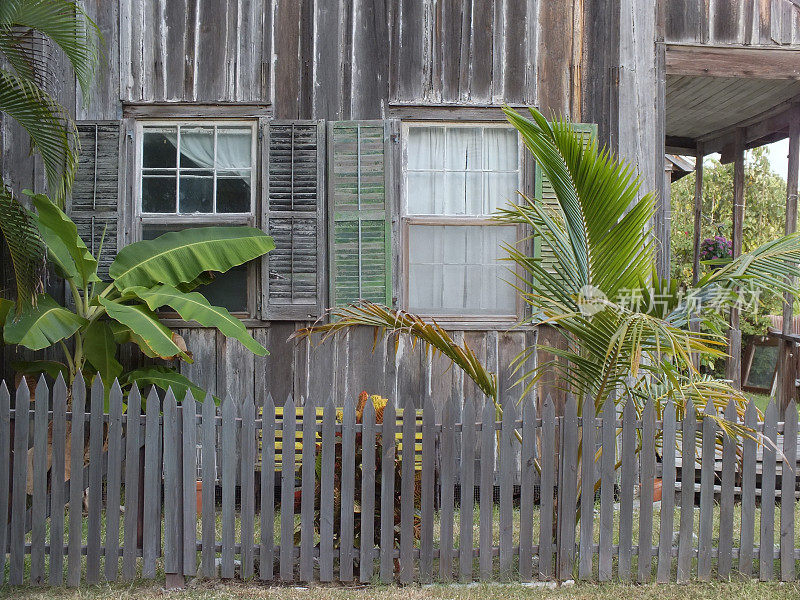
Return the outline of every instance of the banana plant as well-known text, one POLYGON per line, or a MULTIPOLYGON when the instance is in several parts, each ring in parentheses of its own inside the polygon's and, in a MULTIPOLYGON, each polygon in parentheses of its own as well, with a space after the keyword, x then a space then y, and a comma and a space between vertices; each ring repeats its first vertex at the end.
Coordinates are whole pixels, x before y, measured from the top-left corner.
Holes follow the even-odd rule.
POLYGON ((71 306, 60 305, 50 294, 39 294, 36 304, 15 315, 12 301, 0 300, 4 342, 37 351, 56 346, 62 349, 63 361, 32 361, 15 363, 15 369, 25 374, 46 373, 55 377, 61 372, 69 384, 80 374, 99 375, 106 384, 119 377, 123 384, 155 385, 163 389, 170 387, 181 397, 190 388, 197 399, 206 396, 204 392, 176 370, 165 366, 150 366, 123 374, 123 367, 116 357, 118 346, 132 342, 149 358, 192 362, 192 357, 182 338, 162 324, 157 311, 166 306, 183 319, 218 329, 223 335, 238 340, 256 355, 266 355, 268 351, 250 335, 240 320, 223 307, 212 306, 197 288, 215 275, 262 256, 274 248, 273 240, 262 231, 251 227, 204 227, 166 233, 156 239, 137 242, 124 247, 109 266, 109 282, 98 276, 98 262, 79 235, 75 224, 47 195, 28 193, 36 209, 31 215, 46 246, 48 259, 58 275, 64 279, 72 299, 71 306))

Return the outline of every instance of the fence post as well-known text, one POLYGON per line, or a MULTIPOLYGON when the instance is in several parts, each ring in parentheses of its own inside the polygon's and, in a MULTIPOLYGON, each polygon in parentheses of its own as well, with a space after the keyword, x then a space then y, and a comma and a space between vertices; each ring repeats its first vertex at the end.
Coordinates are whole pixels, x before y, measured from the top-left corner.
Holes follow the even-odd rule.
POLYGON ((572 394, 568 394, 562 424, 559 475, 558 535, 557 546, 557 575, 560 581, 572 579, 572 572, 575 560, 575 525, 577 502, 577 456, 578 442, 577 419, 577 406, 576 399, 572 394))
POLYGON ((594 491, 595 477, 594 472, 596 431, 595 422, 595 407, 591 396, 587 394, 584 398, 581 414, 582 421, 581 428, 581 487, 580 508, 581 512, 580 533, 579 578, 583 580, 591 579, 593 567, 593 529, 594 507, 594 491))
MULTIPOLYGON (((749 577, 752 573, 753 563, 755 519, 756 452, 756 440, 749 436, 744 436, 742 440, 742 448, 743 456, 742 460, 741 507, 741 527, 738 569, 744 575, 749 577)), ((743 424, 751 429, 755 429, 757 422, 757 410, 751 398, 745 411, 743 424)))
MULTIPOLYGON (((356 413, 353 397, 349 395, 345 397, 342 415, 341 458, 341 476, 340 538, 339 551, 339 579, 343 582, 349 582, 353 580, 354 544, 354 514, 355 499, 356 413)), ((366 543, 362 537, 361 545, 366 543)))
POLYGON ((362 466, 361 495, 361 536, 359 570, 359 578, 362 583, 370 582, 374 572, 375 528, 375 504, 376 492, 375 488, 376 458, 375 410, 372 401, 367 401, 362 412, 362 466))
MULTIPOLYGON (((261 580, 271 580, 274 576, 274 541, 275 529, 274 518, 275 504, 274 500, 275 488, 275 408, 272 396, 268 394, 262 409, 261 448, 261 478, 259 576, 261 580)), ((213 503, 212 505, 212 523, 213 521, 213 503)), ((205 539, 205 524, 204 526, 204 541, 205 539)))
POLYGON ((182 427, 181 440, 183 461, 178 475, 182 480, 182 514, 183 518, 182 529, 183 575, 188 576, 194 576, 197 572, 197 537, 196 533, 197 525, 197 418, 198 406, 190 390, 187 390, 180 406, 182 427))
MULTIPOLYGON (((315 490, 316 448, 316 408, 310 398, 306 398, 303 407, 302 430, 301 500, 300 541, 300 553, 299 576, 301 581, 309 582, 313 581, 314 564, 313 557, 314 545, 314 511, 316 488, 315 490)), ((294 444, 288 445, 285 437, 283 443, 283 453, 291 452, 294 457, 295 449, 294 444)))
MULTIPOLYGON (((67 390, 63 376, 60 372, 54 386, 53 401, 51 487, 50 557, 49 585, 60 586, 63 582, 64 544, 64 499, 67 390)), ((0 474, 0 515, 7 515, 7 510, 3 511, 2 494, 2 474, 0 474)), ((5 556, 5 541, 0 533, 0 554, 5 556)), ((0 456, 7 456, 7 450, 4 450, 4 444, 0 440, 0 456)), ((0 405, 5 400, 4 387, 0 392, 0 405)), ((0 438, 2 438, 2 410, 0 406, 0 438)), ((2 563, 0 559, 0 572, 2 572, 2 563)))
POLYGON ((399 579, 401 583, 409 583, 413 580, 414 568, 413 546, 414 542, 415 498, 415 453, 416 413, 413 401, 410 395, 406 397, 402 415, 401 459, 400 522, 400 568, 399 579))
POLYGON ((292 581, 294 577, 294 501, 295 467, 296 409, 293 399, 290 395, 284 404, 281 431, 282 436, 281 493, 280 554, 280 577, 282 581, 292 581))
POLYGON ((796 401, 792 398, 784 413, 784 437, 783 452, 785 459, 782 463, 781 498, 780 553, 781 581, 793 581, 795 576, 794 540, 795 526, 794 520, 796 477, 797 452, 798 415, 796 401))
POLYGON ((202 545, 201 568, 204 577, 213 577, 217 574, 216 559, 216 514, 215 503, 217 476, 216 457, 217 424, 216 423, 217 409, 215 401, 211 394, 207 394, 204 400, 202 410, 202 438, 201 463, 203 483, 202 498, 202 545))
POLYGON ((658 583, 665 583, 669 581, 671 572, 674 524, 675 484, 676 474, 675 462, 676 448, 676 416, 675 407, 671 398, 664 407, 662 422, 662 499, 661 503, 657 579, 658 583))
POLYGON ((72 414, 70 440, 70 479, 69 502, 69 528, 67 586, 79 586, 81 575, 82 529, 83 512, 83 492, 85 488, 83 481, 85 429, 85 383, 80 373, 75 379, 72 386, 72 414))
POLYGON ((609 581, 612 576, 612 553, 613 523, 616 446, 616 408, 613 398, 609 395, 604 402, 602 413, 602 452, 600 464, 600 477, 601 481, 600 496, 599 547, 598 566, 598 576, 600 581, 609 581))
POLYGON ((396 413, 394 405, 390 399, 384 408, 381 437, 381 491, 380 514, 380 578, 383 583, 391 583, 393 579, 394 532, 395 510, 395 491, 394 487, 395 479, 396 441, 395 437, 396 423, 396 413))
POLYGON ((235 492, 237 464, 236 447, 236 408, 234 399, 227 393, 222 401, 221 410, 222 417, 221 440, 222 504, 222 546, 220 576, 224 578, 232 578, 235 573, 234 557, 235 553, 235 492))
POLYGON ((138 534, 139 490, 143 483, 139 478, 140 439, 141 433, 141 396, 138 388, 134 382, 128 395, 126 427, 125 470, 125 491, 124 542, 123 550, 122 579, 128 581, 136 576, 137 551, 139 544, 138 534))
POLYGON ((763 446, 762 469, 760 540, 759 565, 759 578, 764 581, 772 579, 774 567, 774 523, 775 503, 776 453, 775 446, 777 438, 777 407, 774 399, 771 399, 766 411, 763 428, 763 434, 766 441, 763 446))
POLYGON ((439 578, 444 581, 452 580, 453 569, 454 517, 454 509, 455 499, 454 494, 455 472, 455 408, 455 389, 444 405, 442 412, 442 423, 440 440, 441 462, 441 477, 440 486, 441 490, 440 529, 439 569, 439 578))
POLYGON ((103 417, 105 402, 105 391, 101 377, 95 377, 91 391, 90 419, 89 428, 89 474, 87 528, 86 582, 92 584, 100 581, 101 532, 102 520, 102 484, 103 474, 102 469, 103 439, 103 417))
POLYGON ((677 575, 677 582, 682 583, 689 580, 691 573, 694 519, 695 473, 696 416, 693 402, 690 398, 686 403, 681 429, 682 456, 681 471, 681 508, 679 526, 679 531, 677 575))
POLYGON ((248 395, 241 406, 241 449, 240 453, 241 503, 241 535, 241 569, 240 574, 243 580, 252 577, 254 570, 254 545, 255 495, 254 480, 256 459, 255 436, 255 406, 253 401, 248 395))
POLYGON ((701 488, 700 493, 700 513, 699 517, 697 574, 700 581, 706 581, 710 579, 711 567, 711 552, 713 528, 713 521, 715 462, 716 434, 716 426, 712 416, 716 416, 717 412, 712 400, 708 400, 704 413, 702 424, 701 488))
POLYGON ((491 579, 493 567, 493 504, 495 457, 495 422, 496 410, 493 403, 488 398, 484 398, 481 422, 480 485, 479 508, 479 563, 480 579, 485 580, 491 579))
POLYGON ((515 435, 516 407, 514 401, 509 400, 504 403, 499 450, 499 485, 500 489, 499 520, 499 563, 501 578, 510 576, 513 557, 513 489, 515 470, 515 449, 516 439, 515 435))
MULTIPOLYGON (((721 492, 720 497, 720 518, 718 564, 718 573, 721 578, 726 578, 730 575, 732 563, 732 553, 734 497, 735 473, 737 459, 736 452, 736 443, 729 434, 723 433, 723 439, 721 492)), ((725 412, 725 419, 732 422, 736 422, 737 418, 736 406, 732 398, 728 403, 725 412)))
POLYGON ((653 500, 656 452, 655 447, 655 409, 652 397, 648 398, 642 416, 642 427, 641 431, 642 447, 640 455, 640 507, 638 553, 638 569, 637 580, 641 583, 651 580, 652 570, 653 500))
POLYGON ((108 441, 108 463, 106 491, 107 497, 105 543, 105 561, 104 570, 106 580, 111 581, 116 580, 119 563, 120 502, 121 496, 122 443, 123 439, 122 416, 122 391, 118 382, 115 378, 109 396, 109 402, 110 406, 107 437, 108 441))
POLYGON ((320 499, 320 551, 319 570, 321 582, 329 582, 333 579, 334 545, 334 506, 335 502, 334 495, 335 443, 335 421, 336 411, 332 398, 329 397, 323 409, 322 432, 320 499))
POLYGON ((163 463, 164 475, 163 479, 164 493, 164 566, 167 589, 183 587, 184 583, 182 566, 183 544, 182 528, 183 524, 182 505, 182 460, 181 425, 175 396, 171 389, 166 394, 163 404, 163 463))
POLYGON ((636 456, 635 452, 636 438, 636 416, 633 401, 629 398, 626 402, 622 412, 623 425, 622 430, 619 523, 619 549, 618 576, 621 581, 630 581, 631 573, 633 501, 635 478, 636 456))
POLYGON ((31 546, 30 579, 34 585, 43 584, 45 577, 45 542, 47 511, 47 463, 49 390, 43 374, 39 378, 35 392, 33 432, 33 455, 31 479, 33 484, 32 491, 31 526, 31 546))
POLYGON ((160 411, 160 400, 154 386, 148 394, 146 405, 145 438, 144 453, 143 518, 143 544, 142 577, 154 579, 156 571, 156 559, 159 553, 161 536, 161 497, 162 463, 160 455, 161 446, 160 411))

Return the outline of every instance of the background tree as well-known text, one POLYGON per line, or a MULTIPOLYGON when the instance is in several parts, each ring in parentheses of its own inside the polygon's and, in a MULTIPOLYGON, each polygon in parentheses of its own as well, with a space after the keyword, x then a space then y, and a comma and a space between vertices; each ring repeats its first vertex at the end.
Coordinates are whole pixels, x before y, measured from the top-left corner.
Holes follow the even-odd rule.
MULTIPOLYGON (((747 152, 745 162, 745 205, 743 229, 743 252, 748 252, 783 235, 785 221, 786 181, 771 169, 766 147, 759 147, 747 152)), ((691 173, 672 185, 671 262, 671 277, 683 286, 690 286, 692 278, 695 174, 691 173)), ((732 236, 733 163, 722 165, 718 160, 711 158, 705 160, 704 167, 701 240, 721 234, 729 240, 732 236)), ((782 305, 779 297, 772 295, 762 297, 763 302, 758 311, 745 313, 741 324, 744 334, 763 334, 768 323, 766 314, 780 314, 782 305)), ((701 271, 708 272, 708 267, 701 266, 701 271)))

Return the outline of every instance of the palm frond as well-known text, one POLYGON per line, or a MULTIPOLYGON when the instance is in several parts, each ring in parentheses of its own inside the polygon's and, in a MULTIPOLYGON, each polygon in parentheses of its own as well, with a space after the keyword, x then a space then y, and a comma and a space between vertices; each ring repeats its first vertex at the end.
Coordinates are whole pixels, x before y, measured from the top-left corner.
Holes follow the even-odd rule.
POLYGON ((392 335, 395 339, 395 351, 397 351, 400 337, 405 336, 411 338, 412 348, 418 342, 422 342, 425 353, 445 355, 470 378, 486 396, 497 402, 497 375, 485 369, 478 358, 466 342, 460 345, 435 321, 428 322, 416 315, 400 310, 393 309, 364 300, 346 307, 332 309, 328 312, 331 322, 316 325, 296 331, 289 339, 302 339, 318 334, 322 336, 320 341, 325 341, 338 332, 357 326, 373 327, 375 331, 375 343, 380 338, 392 335))
POLYGON ((21 314, 24 310, 33 306, 42 286, 42 274, 45 262, 46 248, 35 221, 29 212, 18 202, 4 182, 0 178, 0 229, 8 247, 13 267, 16 286, 16 315, 21 314))
POLYGON ((51 195, 60 203, 71 186, 77 165, 79 141, 76 127, 66 110, 47 93, 33 82, 0 68, 0 110, 18 122, 30 136, 34 147, 41 155, 47 176, 48 187, 51 195))

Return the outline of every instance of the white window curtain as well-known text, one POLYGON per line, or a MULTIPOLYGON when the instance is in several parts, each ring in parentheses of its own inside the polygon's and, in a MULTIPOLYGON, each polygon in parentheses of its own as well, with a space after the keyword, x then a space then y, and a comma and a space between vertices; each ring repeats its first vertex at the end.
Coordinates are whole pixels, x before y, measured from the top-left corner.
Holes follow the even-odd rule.
MULTIPOLYGON (((214 154, 214 140, 213 129, 207 128, 182 128, 181 132, 180 149, 181 154, 196 164, 198 167, 212 169, 216 166, 217 171, 226 171, 228 175, 234 175, 248 181, 250 178, 252 134, 250 128, 230 129, 219 129, 217 133, 216 160, 214 154)), ((177 145, 177 134, 167 133, 166 137, 173 146, 177 145)))

